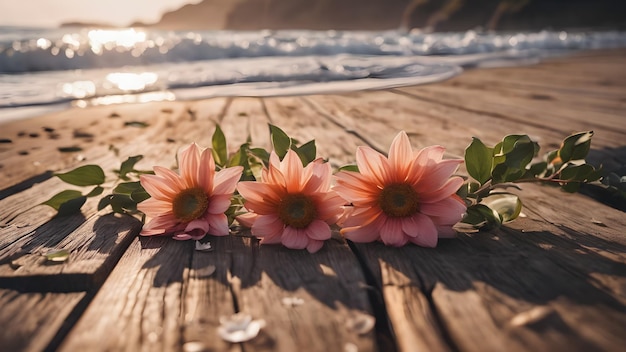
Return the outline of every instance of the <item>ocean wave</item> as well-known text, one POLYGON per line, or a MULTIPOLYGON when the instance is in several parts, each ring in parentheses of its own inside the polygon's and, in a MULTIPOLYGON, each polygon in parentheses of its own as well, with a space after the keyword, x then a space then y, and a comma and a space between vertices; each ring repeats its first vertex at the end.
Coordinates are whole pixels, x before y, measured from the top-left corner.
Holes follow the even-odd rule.
POLYGON ((617 31, 578 33, 544 31, 523 33, 492 33, 471 31, 460 33, 433 33, 389 31, 382 32, 348 31, 262 31, 248 32, 226 31, 172 32, 129 28, 118 30, 90 29, 30 29, 0 26, 0 108, 66 103, 74 101, 93 102, 103 101, 103 97, 139 95, 151 92, 167 92, 166 96, 178 98, 244 94, 249 95, 288 94, 377 88, 422 83, 445 79, 460 73, 463 67, 498 66, 534 62, 541 57, 566 50, 626 47, 626 33, 617 31))

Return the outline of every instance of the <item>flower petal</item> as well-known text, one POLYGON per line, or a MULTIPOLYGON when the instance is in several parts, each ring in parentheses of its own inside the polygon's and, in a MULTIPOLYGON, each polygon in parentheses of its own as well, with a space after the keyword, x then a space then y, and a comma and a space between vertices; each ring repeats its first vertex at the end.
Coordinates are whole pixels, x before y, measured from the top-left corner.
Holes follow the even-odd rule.
POLYGON ((410 237, 408 240, 420 246, 427 247, 436 247, 438 238, 437 229, 431 219, 427 216, 423 214, 418 213, 413 217, 419 229, 418 235, 414 237, 410 237))
POLYGON ((315 197, 316 201, 316 206, 318 213, 317 218, 325 221, 330 224, 336 223, 340 216, 344 213, 344 208, 343 207, 347 202, 333 191, 323 194, 323 198, 320 200, 316 199, 321 197, 315 197))
POLYGON ((357 165, 361 174, 379 186, 386 184, 387 180, 387 175, 388 163, 386 158, 378 152, 369 147, 362 146, 357 148, 356 157, 357 165))
POLYGON ((229 234, 228 219, 225 214, 210 214, 204 218, 209 222, 209 226, 210 224, 209 234, 216 236, 225 236, 229 234))
POLYGON ((166 215, 159 216, 152 219, 142 227, 141 235, 147 236, 152 235, 159 235, 169 233, 175 231, 179 222, 174 216, 173 214, 164 214, 166 215))
POLYGON ((332 169, 329 163, 323 163, 311 162, 306 168, 311 170, 312 173, 308 180, 304 185, 303 189, 303 193, 307 194, 311 194, 317 192, 325 192, 330 189, 332 173, 332 169))
POLYGON ((259 215, 251 212, 247 212, 236 217, 236 219, 240 224, 242 226, 246 227, 251 228, 259 215))
POLYGON ((277 215, 272 214, 270 215, 259 215, 256 219, 251 229, 252 234, 257 237, 262 237, 275 235, 277 234, 282 235, 284 227, 283 223, 277 215))
POLYGON ((217 195, 224 194, 228 194, 230 195, 234 192, 243 170, 243 167, 239 166, 236 166, 227 168, 221 170, 215 174, 213 194, 217 195))
POLYGON ((192 143, 191 145, 184 149, 180 151, 178 159, 179 163, 179 170, 181 177, 185 184, 187 188, 192 188, 199 185, 199 167, 200 151, 196 143, 192 143))
POLYGON ((140 175, 140 183, 147 193, 151 195, 152 198, 158 199, 171 202, 172 199, 178 194, 179 190, 174 187, 168 180, 156 175, 140 175))
POLYGON ((154 198, 149 198, 137 204, 137 209, 145 214, 149 217, 154 217, 168 213, 172 213, 172 203, 170 202, 154 198))
POLYGON ((398 247, 405 245, 408 241, 409 237, 405 235, 402 229, 402 220, 393 218, 387 218, 383 226, 379 230, 381 239, 385 245, 393 246, 398 247))
POLYGON ((376 184, 372 183, 360 174, 355 172, 341 171, 335 174, 337 181, 337 185, 332 189, 347 201, 356 205, 371 206, 375 203, 380 190, 376 184))
POLYGON ((419 194, 423 203, 432 203, 440 201, 451 196, 455 194, 462 185, 464 181, 461 177, 452 177, 440 188, 434 191, 424 192, 419 194))
POLYGON ((359 207, 361 208, 356 208, 345 217, 342 222, 342 226, 344 227, 363 226, 371 223, 377 219, 386 217, 379 208, 369 207, 359 207))
MULTIPOLYGON (((198 178, 199 185, 203 188, 206 194, 213 194, 214 181, 215 173, 215 164, 212 153, 212 149, 205 149, 202 153, 200 157, 199 165, 198 178)), ((230 193, 234 192, 234 188, 232 192, 230 193)))
POLYGON ((302 162, 295 152, 294 150, 289 150, 281 163, 281 167, 280 169, 285 178, 287 192, 292 193, 296 193, 302 190, 302 186, 301 181, 303 174, 303 167, 302 162))
POLYGON ((394 138, 389 150, 389 163, 393 172, 393 182, 404 182, 413 158, 413 153, 411 145, 406 132, 402 131, 394 138))
POLYGON ((225 213, 231 205, 231 194, 223 194, 210 197, 207 212, 211 214, 216 214, 225 213))
POLYGON ((402 219, 402 230, 404 234, 410 237, 415 237, 419 234, 420 230, 418 225, 414 218, 415 217, 406 217, 402 219))
POLYGON ((243 196, 246 201, 258 203, 264 203, 268 202, 275 203, 279 202, 282 196, 283 191, 280 186, 275 185, 271 184, 267 184, 262 182, 248 181, 242 181, 237 184, 237 189, 239 193, 243 196))
POLYGON ((331 231, 330 227, 326 222, 319 220, 314 220, 305 228, 305 232, 308 237, 312 239, 321 241, 331 239, 331 231))
POLYGON ((415 185, 418 191, 426 191, 441 188, 444 184, 456 170, 458 168, 459 164, 463 162, 462 160, 444 160, 440 162, 427 168, 425 176, 420 179, 415 185))
POLYGON ((436 224, 452 225, 461 220, 466 210, 465 204, 457 196, 451 196, 440 201, 432 203, 423 203, 420 208, 421 213, 431 216, 436 224))
POLYGON ((172 188, 176 190, 176 193, 186 188, 180 176, 175 172, 167 168, 159 166, 154 166, 153 169, 156 175, 166 180, 168 184, 170 184, 172 188))
POLYGON ((305 233, 304 229, 297 229, 287 226, 283 232, 283 235, 281 241, 284 246, 293 249, 302 249, 306 248, 309 242, 309 237, 305 233))
POLYGON ((380 235, 379 231, 380 227, 384 221, 384 217, 381 216, 377 218, 369 224, 360 226, 350 227, 344 227, 341 231, 345 238, 358 243, 366 243, 375 241, 379 239, 380 235))

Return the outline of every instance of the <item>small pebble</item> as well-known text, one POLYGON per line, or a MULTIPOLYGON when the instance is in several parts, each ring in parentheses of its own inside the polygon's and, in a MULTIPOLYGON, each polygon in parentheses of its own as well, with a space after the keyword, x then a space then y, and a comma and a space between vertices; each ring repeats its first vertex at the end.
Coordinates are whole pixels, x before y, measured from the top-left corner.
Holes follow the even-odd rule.
POLYGON ((12 143, 12 140, 7 138, 1 138, 0 141, 0 143, 12 143))
POLYGON ((39 134, 34 132, 33 133, 29 133, 29 137, 34 138, 40 137, 39 136, 39 134))
POLYGON ((43 130, 46 132, 50 133, 55 131, 55 129, 50 127, 43 127, 43 130))
POLYGON ((29 152, 25 150, 22 150, 17 153, 20 155, 29 155, 29 152))

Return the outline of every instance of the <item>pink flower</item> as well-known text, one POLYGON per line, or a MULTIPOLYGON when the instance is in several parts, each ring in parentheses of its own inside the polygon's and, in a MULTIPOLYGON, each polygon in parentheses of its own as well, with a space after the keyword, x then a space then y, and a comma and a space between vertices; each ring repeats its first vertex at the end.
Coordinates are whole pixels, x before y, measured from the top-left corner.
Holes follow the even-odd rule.
POLYGON ((242 225, 250 227, 253 235, 261 239, 260 244, 267 244, 281 243, 288 248, 297 249, 306 249, 313 254, 323 246, 324 241, 330 239, 331 233, 330 225, 334 224, 342 213, 342 206, 346 202, 330 189, 332 173, 330 165, 318 159, 304 167, 296 152, 289 150, 281 163, 275 153, 271 152, 269 168, 262 171, 262 180, 255 182, 240 182, 236 188, 245 200, 244 206, 251 212, 236 218, 242 225))
POLYGON ((203 238, 207 233, 218 236, 224 236, 229 234, 228 221, 225 212, 231 204, 231 197, 241 176, 243 168, 239 166, 227 168, 215 173, 215 163, 210 149, 202 150, 194 143, 180 152, 178 157, 180 175, 164 167, 154 167, 155 175, 141 175, 140 180, 141 184, 152 197, 138 204, 138 209, 151 219, 143 228, 140 235, 161 235, 172 234, 174 239, 183 240, 193 239, 197 240, 203 238))
POLYGON ((405 132, 401 132, 395 138, 391 145, 388 158, 368 147, 358 147, 356 155, 357 164, 360 173, 345 171, 337 173, 337 184, 334 189, 342 197, 353 204, 353 208, 340 223, 344 227, 341 232, 346 238, 356 242, 369 242, 380 240, 387 245, 400 246, 410 242, 427 247, 436 247, 438 237, 453 237, 456 233, 451 227, 461 219, 466 209, 464 202, 455 194, 464 181, 459 177, 451 177, 462 160, 441 160, 445 149, 440 146, 433 146, 414 152, 405 132))

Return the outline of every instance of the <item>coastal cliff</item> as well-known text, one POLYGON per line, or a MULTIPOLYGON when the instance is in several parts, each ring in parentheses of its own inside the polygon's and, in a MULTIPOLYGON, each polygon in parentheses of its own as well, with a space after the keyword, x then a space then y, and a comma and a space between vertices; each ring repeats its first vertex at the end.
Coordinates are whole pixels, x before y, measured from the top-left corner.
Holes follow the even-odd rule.
POLYGON ((626 28, 626 2, 618 0, 397 0, 205 0, 199 3, 186 5, 174 11, 165 13, 157 24, 133 23, 132 26, 145 26, 169 29, 223 29, 246 30, 271 29, 311 29, 364 30, 407 29, 417 28, 442 31, 459 31, 477 28, 507 30, 570 29, 603 28, 626 28))

